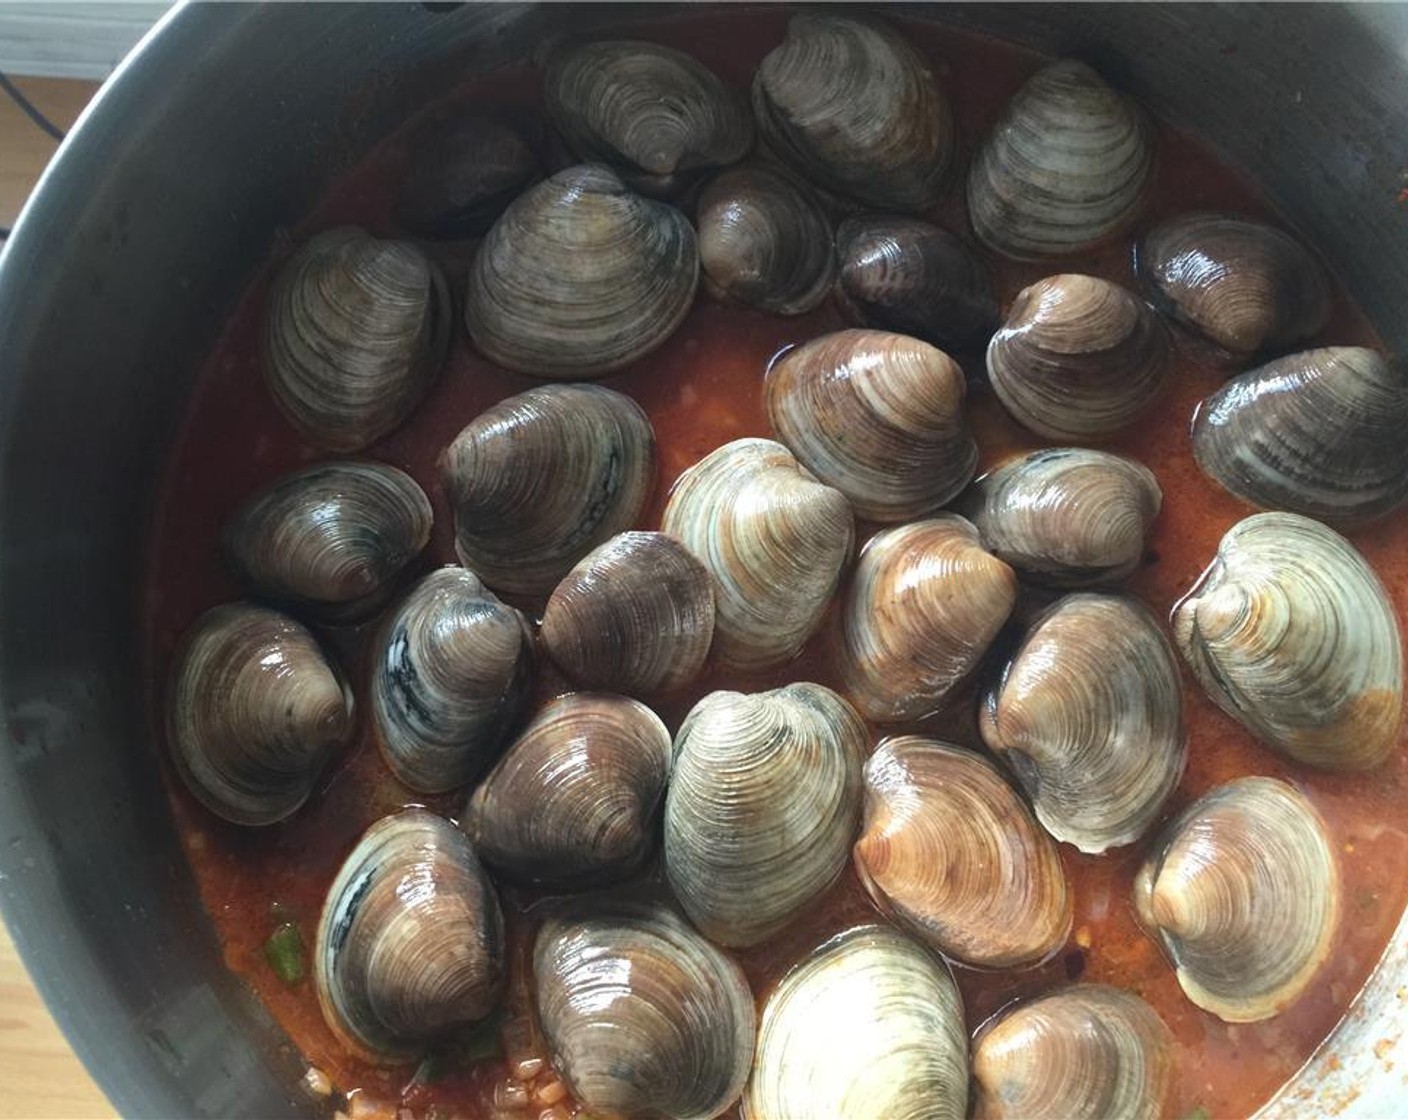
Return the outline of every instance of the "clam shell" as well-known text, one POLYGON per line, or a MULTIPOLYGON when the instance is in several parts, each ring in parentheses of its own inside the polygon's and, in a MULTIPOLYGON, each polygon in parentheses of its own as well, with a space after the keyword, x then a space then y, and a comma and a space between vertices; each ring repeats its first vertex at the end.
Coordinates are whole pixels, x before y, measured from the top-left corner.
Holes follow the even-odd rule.
POLYGON ((1193 1004, 1231 1023, 1258 1021, 1280 1013, 1307 990, 1333 946, 1340 913, 1339 871, 1331 843, 1316 809, 1292 786, 1275 778, 1251 777, 1230 782, 1204 795, 1167 826, 1135 880, 1134 899, 1141 921, 1158 939, 1173 962, 1180 985, 1193 1004))
POLYGON ((843 606, 841 668, 849 696, 866 717, 880 722, 920 718, 939 708, 955 686, 972 672, 1013 609, 1018 583, 1010 568, 984 549, 973 526, 957 515, 942 516, 880 532, 864 547, 843 606))
POLYGON ((470 797, 460 824, 487 865, 501 876, 554 889, 579 890, 625 880, 641 868, 655 849, 655 828, 669 770, 671 742, 667 728, 651 710, 635 700, 603 693, 573 693, 551 700, 536 715, 470 797))
POLYGON ((388 766, 402 783, 420 793, 440 793, 460 787, 486 769, 509 739, 530 695, 533 676, 532 636, 526 619, 516 610, 499 602, 472 571, 446 566, 422 578, 386 619, 375 636, 370 657, 370 700, 378 742, 388 766))
POLYGON ((1064 944, 1072 922, 1072 902, 1055 844, 1039 827, 1020 798, 991 764, 974 752, 916 735, 884 739, 865 766, 864 826, 853 852, 857 873, 879 907, 925 943, 952 958, 980 968, 1011 968, 1034 965, 1048 958, 1064 944))
POLYGON ((887 927, 867 924, 841 933, 812 952, 785 975, 763 1008, 753 1071, 743 1099, 743 1120, 795 1120, 801 1116, 845 1120, 964 1120, 968 1094, 967 1042, 961 997, 947 968, 919 946, 887 927))
POLYGON ((321 232, 300 247, 280 269, 269 292, 263 342, 264 380, 284 415, 316 446, 330 451, 351 452, 367 447, 408 418, 436 380, 448 350, 451 320, 447 285, 437 266, 418 248, 409 242, 377 240, 355 226, 321 232))
POLYGON ((698 276, 698 256, 694 231, 686 217, 675 208, 634 195, 614 172, 603 166, 590 164, 565 169, 516 198, 488 232, 471 265, 465 314, 468 331, 479 351, 499 365, 535 376, 563 379, 595 378, 632 362, 660 346, 682 322, 692 305, 698 276))
POLYGON ((713 692, 690 711, 676 737, 664 818, 664 865, 666 877, 690 919, 711 941, 730 946, 753 945, 775 934, 837 878, 844 868, 860 820, 861 770, 869 737, 863 721, 842 698, 820 685, 801 683, 762 693, 713 692))
POLYGON ((172 761, 190 792, 214 814, 240 825, 268 825, 289 817, 303 805, 330 756, 350 739, 354 728, 352 693, 313 635, 298 622, 276 611, 239 602, 208 609, 183 636, 171 662, 166 691, 166 734, 172 761))
POLYGON ((1111 88, 1087 64, 1067 59, 1047 65, 1031 77, 1008 104, 972 163, 967 182, 968 210, 975 234, 991 249, 1015 259, 1030 260, 1078 253, 1116 234, 1133 222, 1143 206, 1154 163, 1154 135, 1148 120, 1133 102, 1111 88))
POLYGON ((965 381, 962 369, 942 351, 914 338, 880 331, 846 330, 822 336, 784 353, 766 374, 765 398, 772 429, 809 471, 847 497, 860 516, 877 521, 902 521, 932 513, 962 490, 972 476, 979 454, 964 413, 965 381))
POLYGON ((356 1057, 379 1065, 408 1061, 455 1027, 482 1019, 494 1009, 506 977, 504 926, 498 901, 468 839, 450 823, 420 808, 409 808, 379 820, 366 831, 341 866, 327 894, 316 937, 312 971, 322 1016, 340 1043, 356 1057))
POLYGON ((582 557, 634 523, 655 481, 655 439, 645 412, 628 396, 597 386, 551 385, 529 390, 500 402, 475 418, 459 434, 441 457, 441 472, 455 519, 457 553, 487 584, 507 595, 545 596, 582 557))
POLYGON ((986 745, 1007 763, 1030 798, 1038 820, 1055 837, 1091 854, 1136 841, 1153 823, 1183 774, 1187 755, 1178 668, 1172 649, 1144 607, 1125 597, 1081 593, 1062 598, 1032 627, 984 701, 978 724, 986 745))
POLYGON ((685 471, 676 482, 662 516, 662 531, 680 540, 711 572, 716 595, 714 655, 725 664, 740 669, 756 669, 789 661, 817 629, 848 561, 854 538, 853 516, 844 495, 816 481, 781 444, 762 439, 739 439, 722 446, 685 471))
POLYGON ((1172 620, 1176 645, 1214 702, 1264 742, 1298 762, 1333 770, 1365 770, 1382 764, 1397 746, 1401 718, 1404 668, 1400 634, 1394 607, 1371 567, 1346 539, 1317 522, 1292 514, 1259 514, 1240 521, 1224 535, 1213 563, 1174 610, 1172 620))

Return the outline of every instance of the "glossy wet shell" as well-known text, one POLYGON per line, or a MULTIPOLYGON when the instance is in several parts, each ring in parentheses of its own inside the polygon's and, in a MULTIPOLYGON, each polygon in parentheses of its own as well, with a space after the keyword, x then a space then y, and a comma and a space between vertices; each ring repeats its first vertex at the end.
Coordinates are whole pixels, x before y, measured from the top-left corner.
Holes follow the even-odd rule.
POLYGON ((765 383, 766 407, 775 434, 818 479, 843 493, 861 517, 879 521, 899 521, 930 514, 956 495, 971 479, 979 455, 964 410, 966 386, 962 369, 942 351, 909 336, 870 330, 847 330, 824 335, 785 352, 768 371, 765 383))
POLYGON ((1314 807, 1294 787, 1276 779, 1250 776, 1216 788, 1197 800, 1166 828, 1134 882, 1134 901, 1141 920, 1158 939, 1175 966, 1180 986, 1194 1004, 1231 1023, 1258 1021, 1281 1013, 1307 990, 1334 943, 1340 909, 1339 868, 1324 825, 1314 807))
POLYGON ((1263 741, 1296 761, 1331 770, 1365 770, 1382 764, 1398 745, 1404 670, 1400 632, 1392 602, 1370 566, 1346 539, 1319 523, 1293 514, 1257 514, 1240 521, 1222 539, 1214 562, 1173 612, 1174 641, 1212 700, 1263 741))
POLYGON ((794 1120, 800 1116, 837 1120, 964 1120, 968 1094, 967 1042, 961 997, 946 967, 915 943, 883 925, 865 925, 843 932, 814 950, 783 977, 762 1011, 754 1069, 743 1099, 743 1120, 794 1120))
POLYGON ((183 636, 171 662, 165 702, 167 744, 177 771, 192 794, 215 815, 237 824, 268 825, 289 817, 302 806, 331 755, 351 738, 354 728, 352 694, 312 634, 292 618, 273 610, 234 602, 213 608, 201 615, 183 636))
POLYGON ((917 735, 885 739, 866 764, 864 826, 853 852, 857 873, 878 906, 919 939, 949 957, 981 968, 1015 968, 1037 964, 1054 954, 1065 942, 1072 920, 1072 904, 1057 848, 994 766, 972 751, 917 735))

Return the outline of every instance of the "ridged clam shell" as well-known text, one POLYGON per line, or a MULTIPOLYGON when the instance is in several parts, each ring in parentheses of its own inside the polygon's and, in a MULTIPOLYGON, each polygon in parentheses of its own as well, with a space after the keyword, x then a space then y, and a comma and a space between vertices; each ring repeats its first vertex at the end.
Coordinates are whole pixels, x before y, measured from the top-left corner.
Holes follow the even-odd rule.
POLYGON ((1065 942, 1072 920, 1072 902, 1057 849, 995 767, 972 751, 916 735, 884 739, 865 766, 864 828, 853 850, 857 873, 879 907, 925 943, 952 958, 981 968, 1012 968, 1036 964, 1051 956, 1065 942))
POLYGON ((869 720, 886 721, 918 718, 933 712, 975 667, 1010 614, 1017 597, 1017 579, 1009 567, 984 549, 973 526, 954 514, 878 532, 863 549, 843 607, 842 671, 849 697, 869 720))
POLYGON ((968 209, 975 233, 991 249, 1017 259, 1036 259, 1072 254, 1099 243, 1131 224, 1141 210, 1154 164, 1155 147, 1152 127, 1135 103, 1110 88, 1092 68, 1075 60, 1060 60, 1041 69, 1023 85, 997 121, 971 165, 967 188, 968 209))
POLYGON ((1136 841, 1153 823, 1183 774, 1187 755, 1178 668, 1172 649, 1145 608, 1129 598, 1085 593, 1063 597, 1030 630, 985 699, 978 723, 986 745, 1010 767, 1030 798, 1038 820, 1055 837, 1091 854, 1136 841))
POLYGON ((690 711, 675 738, 673 767, 664 815, 664 868, 671 887, 695 926, 717 944, 740 946, 755 944, 778 932, 842 873, 858 826, 861 804, 861 770, 869 737, 864 724, 852 708, 829 688, 802 682, 764 693, 713 692, 690 711))
POLYGON ((297 250, 277 273, 268 297, 263 344, 265 380, 275 400, 288 419, 316 446, 330 451, 351 452, 362 449, 402 423, 412 413, 438 376, 449 345, 451 321, 448 288, 436 264, 410 242, 376 240, 357 227, 341 227, 316 235, 297 250))
POLYGON ((741 1093, 752 1059, 756 1023, 753 998, 740 968, 664 906, 615 903, 545 921, 536 939, 533 962, 538 1017, 548 1041, 554 1066, 584 1107, 613 1113, 661 1115, 677 1120, 707 1120, 720 1114, 741 1093))
POLYGON ((461 825, 486 864, 507 878, 563 890, 579 890, 621 881, 640 869, 655 849, 655 829, 669 771, 671 742, 667 728, 651 710, 630 698, 602 693, 573 693, 556 698, 542 708, 470 796, 461 825))
POLYGON ((1043 279, 1020 292, 987 349, 987 370, 994 391, 1013 418, 1031 430, 1052 439, 1071 441, 1102 438, 1122 429, 1146 412, 1160 395, 1170 366, 1171 347, 1167 332, 1155 313, 1126 290, 1100 278, 1064 273, 1043 279))
POLYGON ((341 866, 327 894, 316 938, 312 970, 320 1008, 327 1024, 342 1045, 357 1057, 380 1065, 407 1061, 455 1027, 484 1018, 495 1008, 507 971, 503 921, 498 901, 468 839, 449 822, 420 808, 409 808, 379 820, 366 831, 341 866))
POLYGON ((441 472, 455 519, 457 553, 488 585, 508 595, 546 595, 584 555, 633 524, 652 488, 655 474, 655 435, 643 410, 630 398, 601 386, 549 385, 510 397, 481 414, 461 431, 442 456, 441 472))
POLYGON ((1408 495, 1408 381, 1375 351, 1357 347, 1330 347, 1286 356, 1233 378, 1198 407, 1193 426, 1193 452, 1199 467, 1224 489, 1257 507, 1288 510, 1335 524, 1351 524, 1378 517, 1398 507, 1408 495))
POLYGON ((167 741, 173 762, 190 792, 213 813, 240 825, 267 825, 289 817, 303 804, 332 753, 351 738, 354 727, 352 694, 309 630, 280 612, 235 602, 206 610, 183 636, 169 670, 165 705, 167 741))
POLYGON ((1148 529, 1162 507, 1162 491, 1152 472, 1133 459, 1100 451, 1077 448, 1048 448, 1014 458, 977 480, 962 507, 992 553, 1034 581, 1058 587, 1080 587, 1117 581, 1133 572, 1143 560, 1148 529))
POLYGON ((682 541, 712 574, 716 593, 714 653, 727 666, 753 669, 781 663, 794 657, 819 624, 853 548, 854 526, 850 507, 841 492, 817 482, 780 443, 762 439, 739 439, 718 448, 678 477, 662 516, 662 531, 682 541))
POLYGON ((398 779, 416 792, 437 793, 455 789, 484 771, 501 752, 527 702, 533 679, 532 637, 526 619, 516 610, 499 602, 473 572, 452 565, 433 572, 417 583, 380 626, 370 654, 370 699, 378 741, 386 762, 398 779))
POLYGON ((1141 921, 1154 933, 1175 965, 1178 981, 1191 1002, 1229 1022, 1258 1021, 1279 1014, 1307 990, 1333 946, 1340 912, 1339 870, 1325 827, 1312 805, 1291 785, 1268 777, 1248 777, 1220 786, 1201 797, 1167 827, 1135 881, 1134 898, 1141 921))
POLYGON ((951 109, 920 56, 893 29, 877 20, 806 11, 791 17, 784 42, 766 56, 754 74, 753 103, 761 134, 774 151, 811 183, 876 208, 918 212, 936 202, 955 153, 956 141, 951 109))
POLYGON ((964 411, 966 386, 963 371, 950 357, 927 343, 907 336, 872 330, 845 330, 825 335, 785 352, 771 367, 765 381, 765 398, 771 424, 778 437, 818 479, 845 494, 859 515, 875 521, 901 521, 931 513, 955 496, 972 477, 978 454, 964 411))
POLYGON ((1172 620, 1176 645, 1214 702, 1263 741, 1296 761, 1331 770, 1365 770, 1382 764, 1399 743, 1404 668, 1400 633, 1393 604, 1370 566, 1346 539, 1319 523, 1295 514, 1256 514, 1234 525, 1221 540, 1216 558, 1191 591, 1175 607, 1172 620))
POLYGON ((565 169, 519 196, 491 227, 471 264, 465 315, 468 331, 479 351, 496 363, 534 376, 562 379, 594 378, 629 364, 658 347, 680 325, 692 304, 699 274, 695 232, 685 216, 675 208, 634 195, 612 170, 590 163, 565 169))
POLYGON ((961 997, 946 967, 919 946, 887 927, 867 924, 841 933, 812 952, 785 975, 763 1008, 753 1072, 743 1099, 743 1120, 796 1120, 801 1117, 856 1120, 964 1120, 968 1094, 967 1041, 961 997))
POLYGON ((1069 1120, 1073 1117, 1099 1117, 1108 1120, 1155 1120, 1167 1114, 1175 1039, 1156 1012, 1136 994, 1106 985, 1081 984, 1017 1005, 983 1027, 975 1042, 973 1052, 974 1083, 978 1098, 977 1114, 988 1120, 1069 1120))
POLYGON ((541 634, 550 656, 571 678, 587 686, 638 694, 677 688, 697 676, 707 657, 714 631, 714 591, 710 573, 679 541, 660 532, 627 532, 612 538, 582 559, 553 591, 542 617, 541 634))

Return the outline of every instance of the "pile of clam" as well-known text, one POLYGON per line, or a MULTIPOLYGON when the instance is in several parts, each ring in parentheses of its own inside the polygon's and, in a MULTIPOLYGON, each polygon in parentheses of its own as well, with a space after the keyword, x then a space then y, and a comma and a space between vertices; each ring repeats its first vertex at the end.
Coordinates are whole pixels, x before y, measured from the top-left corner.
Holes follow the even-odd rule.
POLYGON ((973 1093, 984 1116, 1150 1117, 1166 1106, 1170 1031, 1142 998, 1104 985, 1079 983, 1009 1007, 971 1034, 950 966, 1019 971, 1043 963, 1066 944, 1075 905, 1058 847, 1096 854, 1137 844, 1145 856, 1131 902, 1194 1005, 1233 1023, 1273 1017, 1307 989, 1329 949, 1340 913, 1336 850, 1311 797, 1278 778, 1241 778, 1168 813, 1187 761, 1181 668, 1266 746, 1309 768, 1369 771, 1397 749, 1403 672, 1398 625, 1385 589, 1339 527, 1385 514, 1408 494, 1408 388, 1382 357, 1354 346, 1294 351, 1327 322, 1330 286, 1315 259, 1285 232, 1231 214, 1187 213, 1142 232, 1133 261, 1137 288, 1053 269, 1000 308, 978 247, 1019 260, 1057 262, 1136 226, 1154 167, 1155 134, 1144 112, 1081 62, 1048 64, 1023 85, 965 168, 970 230, 944 230, 921 217, 962 181, 955 118, 923 59, 880 21, 802 13, 757 70, 749 99, 683 52, 640 41, 562 45, 546 63, 542 98, 551 127, 581 163, 553 171, 538 126, 486 114, 443 127, 407 179, 398 214, 417 242, 338 228, 310 239, 285 262, 267 300, 265 371, 274 400, 314 446, 344 456, 364 450, 411 415, 439 374, 458 319, 484 358, 545 381, 473 417, 439 459, 459 565, 426 571, 433 503, 407 473, 370 459, 332 458, 275 482, 231 516, 222 543, 250 598, 201 616, 176 652, 167 690, 167 740, 180 777, 215 815, 262 827, 296 814, 362 719, 409 803, 452 793, 453 819, 413 806, 373 823, 349 853, 328 892, 314 951, 315 988, 329 1026, 353 1053, 377 1063, 405 1062, 495 1010, 509 974, 501 890, 549 894, 530 954, 536 1019, 559 1077, 591 1114, 710 1118, 739 1101, 745 1118, 965 1116, 973 1093), (787 316, 831 300, 856 326, 802 342, 758 374, 773 437, 727 442, 672 480, 658 532, 640 526, 656 477, 655 437, 646 411, 623 393, 591 383, 664 345, 704 288, 712 297, 787 316), (1156 475, 1138 461, 1092 447, 1158 407, 1175 347, 1199 347, 1236 371, 1192 418, 1192 453, 1207 476, 1260 511, 1235 524, 1166 625, 1124 590, 1163 501, 1156 475), (874 917, 813 947, 770 994, 752 992, 731 951, 773 939, 850 868, 874 900, 874 917), (650 706, 716 665, 745 672, 787 665, 836 605, 836 682, 706 694, 672 730, 650 706), (981 475, 960 361, 986 352, 986 384, 1014 421, 1051 443, 981 475), (320 632, 374 619, 366 680, 350 682, 320 632), (446 282, 435 239, 479 236, 465 284, 446 282), (946 742, 963 708, 975 713, 981 744, 946 742), (581 690, 542 696, 546 663, 581 690))

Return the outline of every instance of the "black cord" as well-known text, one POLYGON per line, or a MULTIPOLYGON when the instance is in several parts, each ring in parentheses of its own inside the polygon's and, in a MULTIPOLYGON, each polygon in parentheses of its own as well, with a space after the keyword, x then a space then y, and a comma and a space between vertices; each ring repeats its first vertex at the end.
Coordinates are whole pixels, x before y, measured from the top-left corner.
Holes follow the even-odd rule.
POLYGON ((23 112, 41 129, 57 141, 62 141, 66 134, 50 121, 24 94, 10 79, 6 74, 0 71, 0 86, 23 112))

